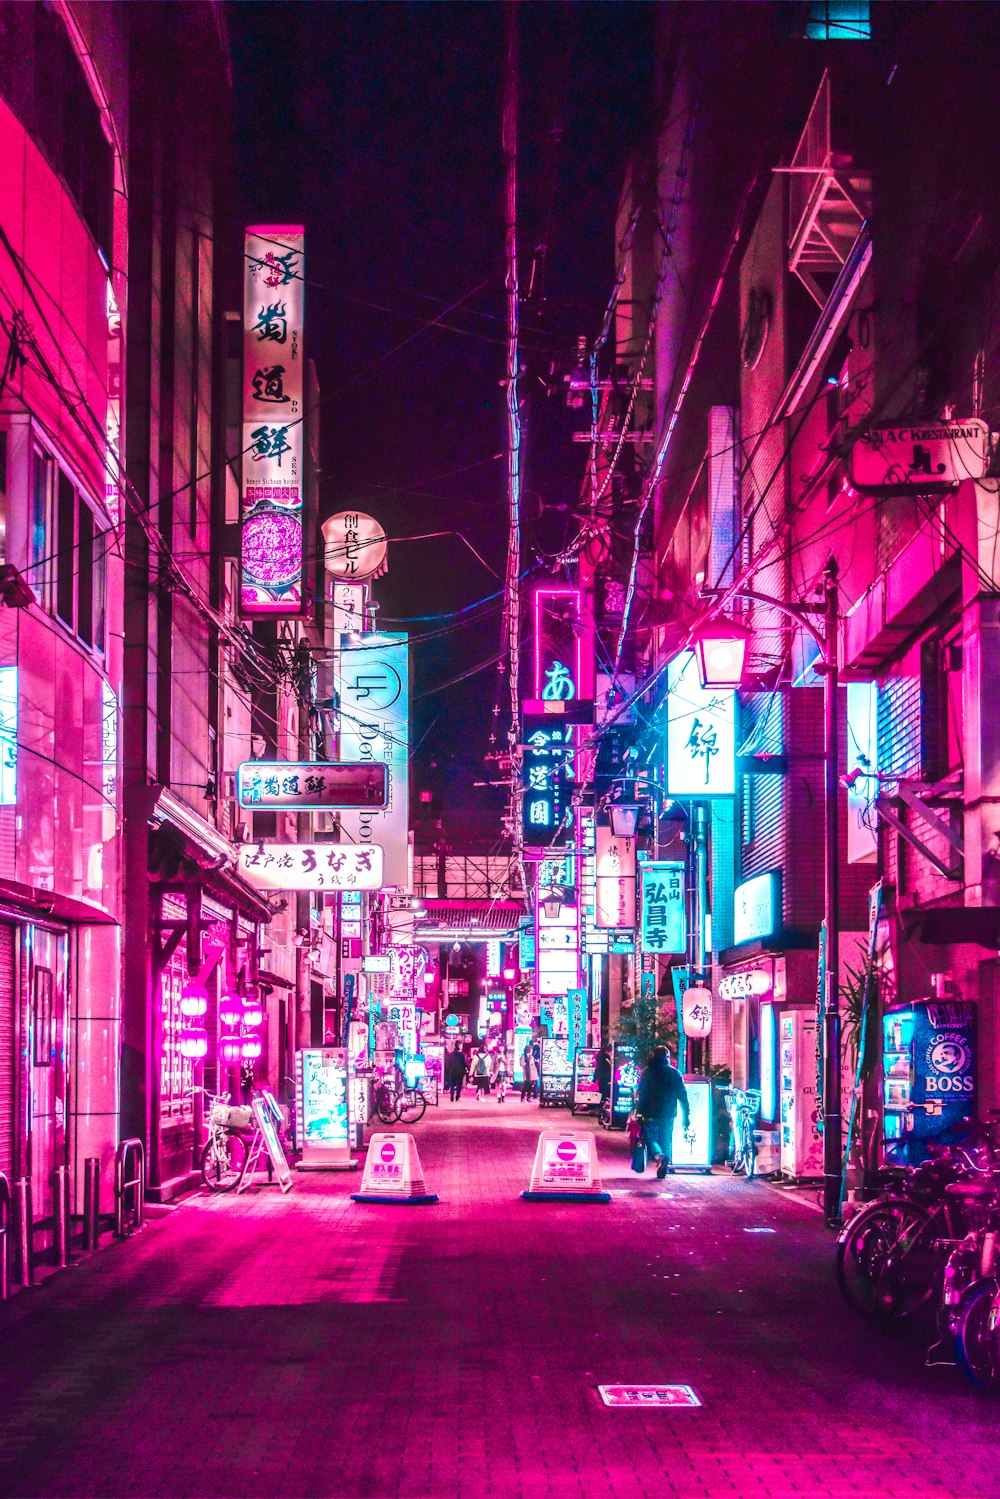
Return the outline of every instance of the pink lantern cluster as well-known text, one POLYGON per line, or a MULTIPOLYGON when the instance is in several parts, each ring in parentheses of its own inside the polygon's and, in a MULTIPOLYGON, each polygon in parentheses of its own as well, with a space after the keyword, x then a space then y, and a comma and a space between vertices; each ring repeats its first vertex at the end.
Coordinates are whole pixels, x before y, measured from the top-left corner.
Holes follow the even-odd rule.
POLYGON ((219 1038, 218 1055, 221 1062, 231 1064, 240 1061, 250 1061, 258 1059, 262 1053, 261 1036, 253 1034, 264 1024, 264 1006, 254 990, 242 996, 235 990, 227 988, 220 999, 219 1016, 221 1023, 229 1029, 219 1038))
POLYGON ((203 1021, 208 1007, 208 992, 198 980, 189 980, 183 988, 179 1003, 180 1012, 187 1023, 181 1029, 178 1040, 181 1055, 193 1061, 202 1060, 208 1053, 208 1035, 203 1021))

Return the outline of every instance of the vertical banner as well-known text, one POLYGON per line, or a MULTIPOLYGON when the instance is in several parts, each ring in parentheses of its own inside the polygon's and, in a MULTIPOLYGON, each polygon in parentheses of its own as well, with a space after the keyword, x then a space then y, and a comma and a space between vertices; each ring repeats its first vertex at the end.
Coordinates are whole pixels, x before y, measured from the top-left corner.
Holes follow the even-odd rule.
POLYGON ((596 878, 595 925, 599 928, 634 928, 636 919, 636 841, 634 837, 616 836, 607 825, 597 824, 596 831, 595 870, 596 878))
POLYGON ((244 256, 244 343, 242 452, 241 609, 245 615, 288 616, 302 613, 306 604, 303 587, 304 541, 303 518, 304 486, 304 232, 301 226, 262 226, 246 229, 244 256))
POLYGON ((408 825, 409 670, 407 634, 374 633, 344 638, 338 656, 335 682, 338 705, 340 758, 345 761, 385 763, 388 776, 388 800, 384 810, 359 809, 340 812, 341 829, 346 840, 364 846, 377 843, 384 849, 384 885, 402 890, 409 886, 408 825))
POLYGON ((581 590, 575 587, 538 587, 533 595, 534 609, 534 694, 536 700, 547 702, 568 701, 587 696, 582 679, 584 659, 581 590))
POLYGON ((641 950, 645 953, 668 954, 684 954, 687 950, 687 925, 685 899, 685 865, 683 861, 660 860, 647 862, 641 869, 641 950))
POLYGON ((666 789, 671 797, 704 798, 735 795, 736 725, 736 694, 730 689, 704 689, 700 685, 694 652, 682 652, 669 663, 667 672, 666 725, 666 789))

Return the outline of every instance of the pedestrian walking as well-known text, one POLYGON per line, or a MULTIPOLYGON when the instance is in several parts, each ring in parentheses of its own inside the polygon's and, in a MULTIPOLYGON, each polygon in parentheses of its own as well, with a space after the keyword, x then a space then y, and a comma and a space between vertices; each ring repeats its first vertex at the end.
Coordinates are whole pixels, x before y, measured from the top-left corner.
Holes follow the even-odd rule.
POLYGON ((492 1078, 492 1082, 496 1092, 498 1103, 502 1104, 505 1100, 508 1079, 506 1059, 502 1053, 498 1052, 492 1078))
POLYGON ((523 1049, 521 1056, 522 1076, 521 1101, 531 1100, 534 1096, 535 1084, 535 1067, 532 1043, 529 1041, 523 1049))
POLYGON ((689 1129, 690 1119, 688 1096, 681 1074, 670 1062, 666 1046, 660 1045, 655 1047, 641 1075, 637 1095, 637 1110, 643 1122, 643 1130, 649 1154, 658 1158, 657 1178, 662 1179, 674 1170, 672 1163, 672 1136, 677 1111, 680 1107, 685 1130, 689 1129))
POLYGON ((489 1056, 484 1045, 481 1044, 473 1060, 471 1072, 471 1078, 476 1087, 477 1099, 481 1099, 489 1092, 490 1084, 491 1065, 489 1056))
POLYGON ((467 1062, 460 1042, 456 1042, 453 1051, 447 1054, 445 1061, 445 1076, 444 1080, 448 1088, 450 1101, 459 1101, 467 1073, 467 1062))

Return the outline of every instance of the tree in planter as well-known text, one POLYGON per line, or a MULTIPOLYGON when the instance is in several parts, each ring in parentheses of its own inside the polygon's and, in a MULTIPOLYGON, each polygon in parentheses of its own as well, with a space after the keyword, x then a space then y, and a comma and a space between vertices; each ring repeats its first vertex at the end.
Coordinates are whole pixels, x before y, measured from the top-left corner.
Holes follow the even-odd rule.
POLYGON ((852 1157, 861 1174, 861 1184, 863 1191, 874 1181, 878 1170, 878 1101, 875 1091, 881 1056, 881 1037, 879 991, 879 972, 877 965, 869 975, 867 966, 855 967, 844 965, 842 982, 838 986, 842 1018, 842 1039, 853 1088, 856 1081, 861 1086, 856 1106, 852 1157), (858 1058, 863 1045, 861 1073, 858 1077, 858 1058), (868 1005, 865 1011, 866 984, 868 988, 868 1005))
POLYGON ((616 1039, 635 1039, 638 1045, 640 1065, 644 1065, 647 1058, 656 1045, 665 1045, 673 1059, 677 1054, 678 1032, 676 1014, 672 1003, 665 1004, 654 994, 646 994, 637 998, 630 1008, 623 1011, 616 1032, 616 1039))

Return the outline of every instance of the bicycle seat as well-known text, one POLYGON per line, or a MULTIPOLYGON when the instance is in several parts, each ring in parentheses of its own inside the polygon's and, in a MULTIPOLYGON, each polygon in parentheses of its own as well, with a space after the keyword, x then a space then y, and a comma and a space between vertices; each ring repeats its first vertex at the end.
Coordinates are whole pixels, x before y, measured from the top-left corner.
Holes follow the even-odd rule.
POLYGON ((994 1186, 992 1182, 957 1181, 946 1184, 944 1190, 947 1195, 959 1196, 974 1199, 980 1199, 994 1195, 994 1186))

